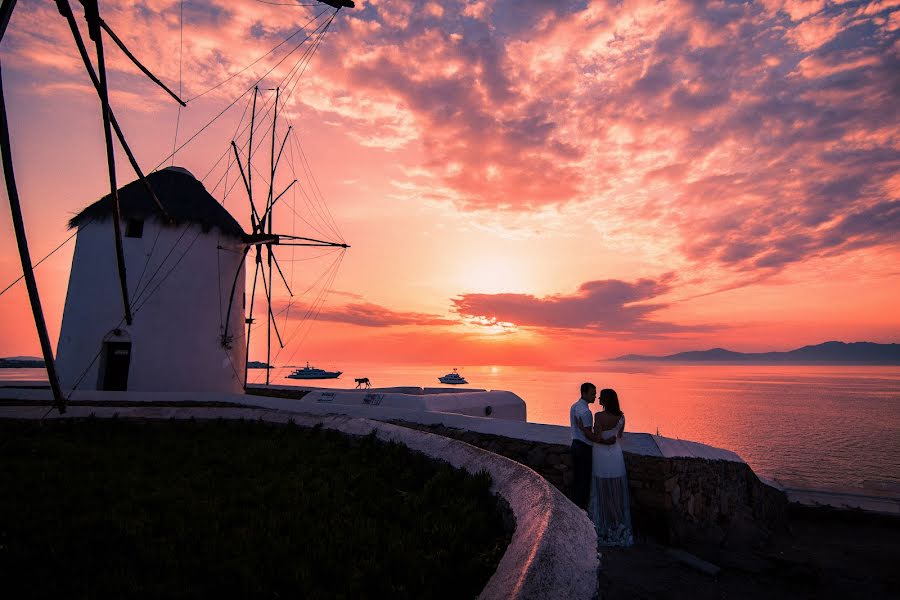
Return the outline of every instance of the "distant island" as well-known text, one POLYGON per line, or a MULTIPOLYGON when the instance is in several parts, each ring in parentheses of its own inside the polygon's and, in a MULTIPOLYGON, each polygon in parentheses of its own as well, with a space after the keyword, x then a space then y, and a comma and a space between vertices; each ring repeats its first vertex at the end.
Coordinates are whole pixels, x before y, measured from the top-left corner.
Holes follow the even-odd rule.
POLYGON ((275 368, 262 361, 247 361, 247 369, 263 369, 270 368, 268 369, 275 368))
POLYGON ((0 368, 45 368, 45 364, 43 359, 36 357, 17 356, 15 357, 0 358, 0 368))
POLYGON ((781 352, 748 353, 736 352, 721 348, 699 351, 691 351, 663 356, 653 356, 630 354, 608 359, 615 361, 656 361, 698 363, 712 363, 795 364, 837 364, 900 365, 900 343, 882 344, 867 342, 846 343, 838 341, 830 341, 821 344, 805 346, 791 351, 781 352))

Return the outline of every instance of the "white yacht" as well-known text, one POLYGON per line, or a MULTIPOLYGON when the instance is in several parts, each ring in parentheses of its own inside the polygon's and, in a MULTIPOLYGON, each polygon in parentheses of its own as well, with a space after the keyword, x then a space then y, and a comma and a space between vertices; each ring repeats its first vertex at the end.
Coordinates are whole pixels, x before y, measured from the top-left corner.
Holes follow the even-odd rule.
POLYGON ((306 367, 297 369, 290 374, 286 376, 286 378, 297 379, 328 379, 337 378, 341 375, 342 371, 331 372, 310 366, 308 361, 306 367))
POLYGON ((449 373, 443 376, 438 378, 441 383, 448 384, 468 384, 467 380, 458 374, 456 368, 454 368, 452 373, 449 373))

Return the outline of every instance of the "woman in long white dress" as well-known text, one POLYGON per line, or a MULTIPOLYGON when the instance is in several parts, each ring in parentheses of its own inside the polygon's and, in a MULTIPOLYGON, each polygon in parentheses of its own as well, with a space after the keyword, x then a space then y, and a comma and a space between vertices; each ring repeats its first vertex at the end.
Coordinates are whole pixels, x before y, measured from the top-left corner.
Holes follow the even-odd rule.
POLYGON ((596 527, 598 536, 598 546, 631 546, 633 542, 627 477, 623 453, 619 441, 622 437, 625 424, 625 417, 620 408, 617 393, 611 389, 602 389, 598 401, 604 409, 595 414, 593 433, 596 438, 607 439, 618 438, 614 444, 594 443, 592 449, 592 475, 589 514, 596 527))

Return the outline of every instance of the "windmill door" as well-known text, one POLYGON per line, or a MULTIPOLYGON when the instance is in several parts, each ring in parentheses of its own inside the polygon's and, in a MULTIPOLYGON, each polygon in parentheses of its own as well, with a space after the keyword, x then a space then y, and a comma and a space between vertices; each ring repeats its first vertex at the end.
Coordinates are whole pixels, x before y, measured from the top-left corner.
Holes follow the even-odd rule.
POLYGON ((104 342, 103 359, 100 370, 101 384, 100 389, 115 391, 119 390, 123 391, 127 389, 128 374, 130 364, 131 342, 104 342))

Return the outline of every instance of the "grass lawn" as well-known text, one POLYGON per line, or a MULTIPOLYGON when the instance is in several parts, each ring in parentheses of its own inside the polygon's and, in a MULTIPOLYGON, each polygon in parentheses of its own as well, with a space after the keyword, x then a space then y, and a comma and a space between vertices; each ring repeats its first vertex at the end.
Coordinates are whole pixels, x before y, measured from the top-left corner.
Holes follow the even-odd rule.
POLYGON ((414 453, 402 444, 380 442, 372 436, 354 439, 331 431, 244 421, 174 421, 141 423, 122 420, 91 419, 78 421, 25 422, 0 420, 0 592, 4 597, 55 598, 161 597, 178 598, 249 597, 259 598, 476 597, 492 575, 509 541, 501 508, 489 491, 490 479, 485 473, 474 476, 414 453))

